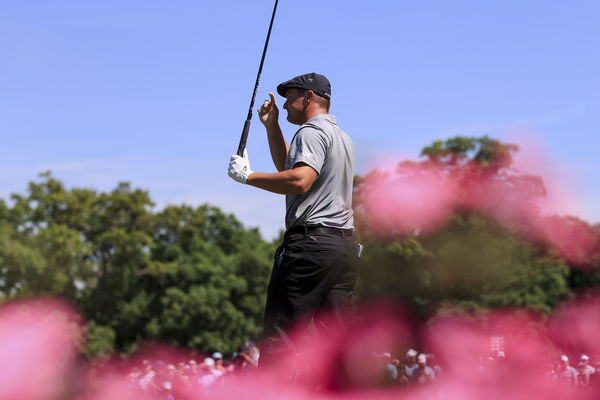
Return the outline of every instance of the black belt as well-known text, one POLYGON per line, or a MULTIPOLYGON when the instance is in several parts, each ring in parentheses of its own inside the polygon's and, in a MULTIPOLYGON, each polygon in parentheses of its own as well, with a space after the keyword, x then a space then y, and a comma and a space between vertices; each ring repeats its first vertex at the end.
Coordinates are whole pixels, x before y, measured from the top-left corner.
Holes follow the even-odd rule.
POLYGON ((338 235, 344 237, 353 237, 353 229, 343 229, 331 227, 319 226, 295 226, 290 228, 286 231, 286 235, 297 234, 305 234, 303 235, 312 234, 331 234, 338 235))

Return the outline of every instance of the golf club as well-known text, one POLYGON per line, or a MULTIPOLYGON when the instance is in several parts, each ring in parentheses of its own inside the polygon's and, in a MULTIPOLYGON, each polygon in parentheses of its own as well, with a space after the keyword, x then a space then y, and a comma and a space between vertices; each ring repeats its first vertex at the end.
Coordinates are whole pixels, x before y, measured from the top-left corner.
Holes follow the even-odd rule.
POLYGON ((245 122, 240 140, 237 151, 237 155, 242 156, 245 148, 248 135, 253 112, 253 109, 262 70, 267 50, 272 28, 278 3, 278 0, 276 0, 274 6, 272 15, 266 39, 255 84, 254 89, 251 100, 247 118, 245 122))

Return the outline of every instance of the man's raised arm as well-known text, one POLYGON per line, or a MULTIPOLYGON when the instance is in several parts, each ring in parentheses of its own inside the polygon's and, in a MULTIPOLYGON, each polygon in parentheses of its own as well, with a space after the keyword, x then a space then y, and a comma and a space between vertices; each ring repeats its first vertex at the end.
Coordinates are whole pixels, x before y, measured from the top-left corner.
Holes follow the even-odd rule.
POLYGON ((289 150, 289 146, 285 140, 278 122, 279 112, 277 105, 275 96, 273 93, 269 93, 271 101, 265 101, 262 106, 258 111, 259 118, 267 130, 268 141, 273 162, 278 171, 284 171, 287 155, 289 150))

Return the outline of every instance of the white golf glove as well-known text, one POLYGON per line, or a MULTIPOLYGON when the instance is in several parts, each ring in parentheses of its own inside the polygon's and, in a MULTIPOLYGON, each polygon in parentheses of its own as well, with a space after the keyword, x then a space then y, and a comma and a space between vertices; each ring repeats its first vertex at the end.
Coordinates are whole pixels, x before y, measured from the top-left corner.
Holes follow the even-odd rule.
POLYGON ((247 149, 244 149, 243 157, 236 155, 232 155, 229 163, 228 174, 230 177, 238 182, 245 184, 248 176, 254 172, 250 168, 247 149))

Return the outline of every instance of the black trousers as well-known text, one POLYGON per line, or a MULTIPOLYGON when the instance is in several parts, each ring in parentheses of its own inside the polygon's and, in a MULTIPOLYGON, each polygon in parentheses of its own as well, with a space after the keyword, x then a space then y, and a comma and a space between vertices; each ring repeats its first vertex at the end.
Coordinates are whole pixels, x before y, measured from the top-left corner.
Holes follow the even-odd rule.
POLYGON ((260 363, 268 364, 281 355, 294 351, 294 345, 290 332, 305 329, 312 318, 321 333, 325 331, 335 331, 343 327, 342 310, 349 308, 357 277, 357 259, 354 240, 349 231, 300 228, 294 228, 286 233, 283 244, 277 249, 268 289, 264 321, 264 327, 260 363), (322 314, 328 318, 319 318, 322 314))

